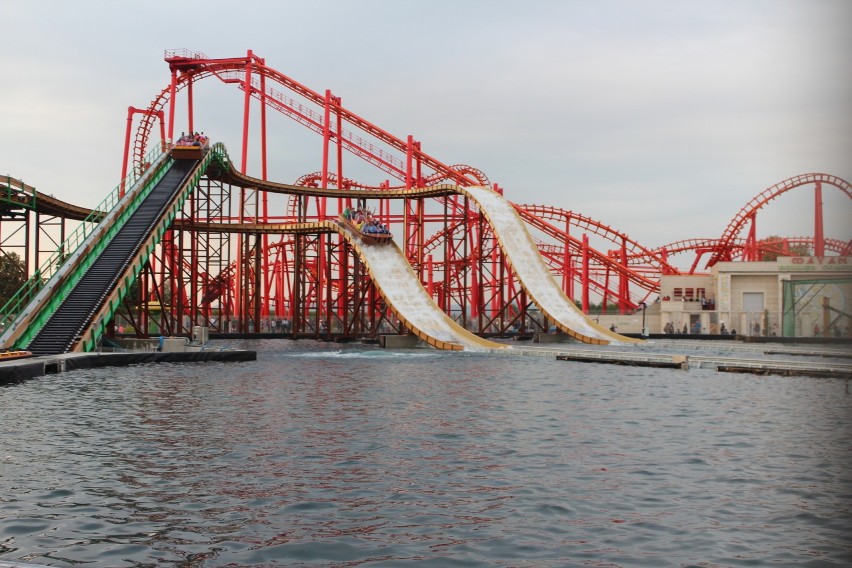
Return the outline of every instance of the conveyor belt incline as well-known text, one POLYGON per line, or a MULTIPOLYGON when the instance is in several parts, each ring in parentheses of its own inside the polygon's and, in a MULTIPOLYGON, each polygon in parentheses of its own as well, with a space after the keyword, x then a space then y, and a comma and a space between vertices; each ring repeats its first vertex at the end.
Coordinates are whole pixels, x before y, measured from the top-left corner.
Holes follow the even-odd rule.
POLYGON ((70 351, 79 339, 129 263, 198 162, 194 160, 177 160, 138 208, 115 235, 112 241, 90 267, 27 348, 35 355, 53 355, 70 351))

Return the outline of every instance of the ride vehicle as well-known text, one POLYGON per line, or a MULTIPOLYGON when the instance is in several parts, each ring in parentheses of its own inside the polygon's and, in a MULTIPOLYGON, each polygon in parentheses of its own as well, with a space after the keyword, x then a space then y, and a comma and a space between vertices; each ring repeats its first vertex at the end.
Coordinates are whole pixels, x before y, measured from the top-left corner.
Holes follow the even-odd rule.
POLYGON ((201 159, 209 148, 209 138, 202 133, 197 133, 183 134, 174 144, 171 148, 170 153, 173 159, 189 159, 196 160, 201 159))
POLYGON ((388 243, 392 241, 392 236, 389 230, 373 216, 369 210, 360 208, 355 210, 347 208, 339 217, 341 223, 349 228, 367 242, 377 243, 388 243))
POLYGON ((23 350, 2 350, 0 353, 0 362, 8 361, 26 358, 33 357, 33 353, 29 351, 23 350))

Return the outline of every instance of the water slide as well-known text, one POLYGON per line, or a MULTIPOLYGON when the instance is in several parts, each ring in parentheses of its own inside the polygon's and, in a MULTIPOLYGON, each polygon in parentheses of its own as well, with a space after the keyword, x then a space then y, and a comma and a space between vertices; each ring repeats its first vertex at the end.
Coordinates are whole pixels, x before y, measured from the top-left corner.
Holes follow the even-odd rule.
POLYGON ((502 250, 512 267, 521 284, 537 307, 563 332, 585 343, 602 344, 613 342, 639 342, 640 340, 629 338, 613 332, 589 319, 565 294, 559 286, 541 256, 524 223, 510 202, 490 188, 479 186, 459 187, 459 191, 474 201, 489 222, 500 244, 502 250))
MULTIPOLYGON (((633 343, 642 341, 615 333, 589 319, 562 291, 539 252, 523 221, 517 213, 511 202, 489 188, 480 186, 463 187, 447 184, 407 190, 383 190, 379 191, 361 190, 320 189, 276 183, 239 174, 230 163, 228 170, 217 171, 213 174, 230 183, 276 193, 293 194, 320 195, 337 198, 346 197, 395 199, 421 196, 434 197, 456 193, 464 195, 473 200, 488 220, 504 252, 521 284, 537 307, 563 332, 582 342, 592 344, 607 344, 612 342, 633 343)), ((385 280, 380 269, 372 277, 382 288, 388 299, 397 283, 385 280)), ((432 302, 425 291, 421 290, 423 304, 432 302)), ((364 254, 364 259, 368 264, 374 262, 364 254)), ((415 276, 414 281, 420 286, 415 276)))
POLYGON ((370 243, 341 223, 337 230, 348 239, 364 262, 371 278, 388 305, 400 321, 416 335, 429 344, 441 349, 475 351, 485 351, 508 346, 481 338, 460 326, 437 305, 428 294, 402 252, 394 242, 370 243))

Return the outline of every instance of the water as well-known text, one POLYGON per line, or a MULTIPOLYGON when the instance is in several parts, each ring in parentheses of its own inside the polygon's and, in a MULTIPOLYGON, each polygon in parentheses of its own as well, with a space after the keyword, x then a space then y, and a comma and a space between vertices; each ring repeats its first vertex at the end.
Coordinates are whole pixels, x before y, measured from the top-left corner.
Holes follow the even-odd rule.
POLYGON ((0 559, 60 566, 335 566, 506 566, 847 566, 852 564, 852 425, 852 401, 845 380, 792 378, 596 365, 527 357, 509 357, 418 350, 391 352, 369 347, 271 340, 241 344, 258 350, 258 362, 230 364, 156 365, 71 372, 0 388, 0 559))

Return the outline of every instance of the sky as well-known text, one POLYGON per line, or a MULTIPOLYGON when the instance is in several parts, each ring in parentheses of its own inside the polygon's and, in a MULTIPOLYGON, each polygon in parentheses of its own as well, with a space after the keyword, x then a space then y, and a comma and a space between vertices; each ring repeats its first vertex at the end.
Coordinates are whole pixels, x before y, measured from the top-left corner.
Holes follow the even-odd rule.
MULTIPOLYGON (((329 88, 349 110, 402 139, 412 134, 424 151, 445 164, 467 164, 483 171, 515 202, 561 207, 594 218, 651 248, 688 238, 717 238, 740 209, 761 191, 798 174, 821 171, 852 181, 852 6, 848 0, 635 1, 621 0, 435 0, 187 1, 107 2, 88 0, 0 0, 0 17, 4 30, 0 59, 0 171, 74 204, 96 206, 119 181, 128 107, 145 108, 170 81, 164 51, 183 48, 217 58, 242 57, 251 49, 269 66, 320 93, 329 88)), ((271 179, 287 183, 321 168, 321 138, 281 115, 270 120, 271 179)), ((238 156, 242 97, 234 88, 209 79, 196 86, 196 124, 238 156)), ((767 206, 758 217, 758 235, 813 235, 813 190, 791 191, 767 206)), ((852 240, 852 200, 838 189, 824 188, 826 237, 852 240)))

